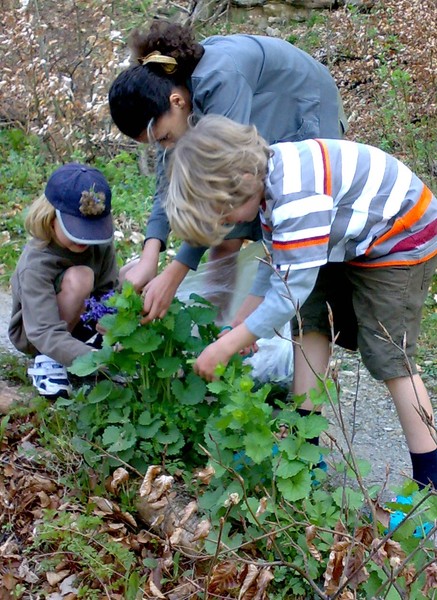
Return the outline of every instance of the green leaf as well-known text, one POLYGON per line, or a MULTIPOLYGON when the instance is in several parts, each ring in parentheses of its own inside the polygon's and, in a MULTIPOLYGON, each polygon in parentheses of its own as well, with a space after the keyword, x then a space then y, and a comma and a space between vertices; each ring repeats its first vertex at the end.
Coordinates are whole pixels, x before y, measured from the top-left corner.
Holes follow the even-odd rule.
POLYGON ((262 432, 255 434, 249 434, 244 437, 244 444, 247 457, 254 461, 257 465, 267 458, 271 457, 273 443, 270 430, 266 429, 263 436, 262 432))
POLYGON ((156 439, 159 443, 164 444, 169 444, 174 443, 178 440, 181 435, 180 430, 174 425, 169 428, 168 432, 162 431, 156 434, 156 439))
POLYGON ((123 411, 116 409, 110 410, 106 418, 106 423, 117 423, 121 424, 125 423, 129 420, 130 412, 130 408, 128 405, 123 411))
POLYGON ((332 494, 332 498, 339 508, 346 506, 351 510, 357 510, 363 507, 363 497, 361 493, 347 487, 346 488, 338 487, 332 494))
POLYGON ((302 470, 293 477, 284 479, 280 478, 277 479, 277 485, 278 489, 287 501, 293 502, 307 497, 311 491, 312 483, 312 479, 309 470, 302 470))
POLYGON ((226 382, 221 380, 217 380, 207 384, 207 387, 210 392, 216 395, 218 395, 223 392, 228 392, 229 386, 226 382))
POLYGON ((294 460, 289 461, 283 457, 279 462, 277 469, 275 471, 276 476, 285 479, 292 477, 296 475, 301 471, 308 468, 305 464, 300 461, 294 460))
POLYGON ((301 446, 298 451, 298 456, 300 460, 307 461, 313 465, 317 465, 320 460, 320 451, 319 447, 315 445, 308 442, 304 442, 301 446))
POLYGON ((298 455, 299 449, 300 444, 298 444, 297 440, 290 435, 278 441, 278 447, 280 452, 284 452, 290 460, 296 459, 298 455))
POLYGON ((382 568, 378 567, 373 563, 371 561, 369 569, 371 569, 368 580, 363 584, 363 591, 365 592, 366 598, 374 598, 376 593, 380 587, 382 583, 386 578, 386 577, 382 568))
POLYGON ((201 304, 211 308, 215 308, 213 304, 205 298, 193 292, 193 293, 190 294, 189 299, 198 304, 201 304))
POLYGON ((138 417, 138 424, 146 426, 151 424, 153 421, 155 417, 152 416, 149 410, 144 410, 138 417))
POLYGON ((136 600, 138 592, 140 585, 140 577, 138 571, 134 571, 129 575, 127 587, 125 594, 126 600, 136 600))
POLYGON ((98 382, 96 386, 92 389, 87 398, 87 402, 91 404, 95 404, 99 403, 107 398, 110 394, 113 388, 113 383, 107 379, 102 381, 98 382))
POLYGON ((311 415, 303 417, 297 421, 296 426, 300 435, 305 438, 309 439, 317 437, 324 431, 328 430, 329 423, 327 419, 323 416, 319 414, 311 414, 311 415))
POLYGON ((102 442, 109 452, 117 452, 129 449, 136 444, 136 431, 132 424, 128 423, 123 426, 124 427, 108 426, 104 432, 102 438, 102 442))
POLYGON ((179 342, 185 343, 191 335, 192 325, 191 317, 187 311, 180 311, 175 318, 175 322, 173 334, 173 339, 179 342))
POLYGON ((97 371, 101 367, 109 362, 111 357, 113 354, 112 348, 108 347, 104 347, 97 351, 91 351, 84 355, 78 357, 74 360, 72 365, 68 369, 69 372, 82 377, 89 375, 97 371))
POLYGON ((68 371, 75 375, 84 377, 93 373, 99 368, 96 364, 94 355, 98 353, 90 351, 89 353, 82 355, 78 357, 74 360, 72 365, 68 369, 68 371))
POLYGON ((177 379, 173 380, 172 385, 172 390, 175 396, 182 405, 195 405, 201 403, 205 397, 207 387, 204 380, 193 372, 190 372, 186 378, 185 381, 177 379))
POLYGON ((145 440, 154 438, 162 425, 163 425, 163 421, 158 419, 148 425, 137 425, 136 430, 138 437, 145 440))
POLYGON ((217 312, 216 310, 209 308, 202 307, 195 305, 191 306, 188 306, 187 309, 191 317, 192 321, 198 325, 208 325, 213 323, 215 319, 217 312))
POLYGON ((155 351, 162 344, 162 337, 155 331, 149 327, 145 326, 141 326, 136 329, 127 339, 123 339, 123 347, 139 353, 146 353, 155 351))
POLYGON ((123 338, 132 334, 139 326, 139 321, 133 319, 131 315, 126 315, 116 314, 115 319, 113 325, 108 333, 115 339, 123 338))
POLYGON ((162 378, 166 378, 177 373, 181 366, 181 359, 178 357, 164 357, 157 360, 156 364, 159 370, 157 373, 157 377, 162 378))

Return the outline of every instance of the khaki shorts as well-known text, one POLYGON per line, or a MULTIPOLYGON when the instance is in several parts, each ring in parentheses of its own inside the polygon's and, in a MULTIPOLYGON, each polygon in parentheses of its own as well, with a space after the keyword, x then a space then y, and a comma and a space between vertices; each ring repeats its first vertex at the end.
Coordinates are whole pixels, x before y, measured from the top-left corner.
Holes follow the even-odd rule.
MULTIPOLYGON (((398 377, 408 376, 411 372, 416 373, 417 369, 413 359, 420 329, 421 313, 437 263, 437 256, 432 259, 419 265, 384 268, 364 268, 352 266, 345 263, 330 263, 321 267, 315 287, 300 311, 304 333, 316 332, 321 333, 331 338, 331 329, 329 324, 327 302, 331 308, 333 313, 334 334, 338 336, 336 343, 342 347, 354 350, 359 349, 365 365, 375 379, 386 381, 398 377), (381 324, 387 331, 392 340, 389 339, 381 324), (405 354, 403 350, 405 341, 405 354)), ((293 322, 293 335, 299 335, 295 318, 293 322)))

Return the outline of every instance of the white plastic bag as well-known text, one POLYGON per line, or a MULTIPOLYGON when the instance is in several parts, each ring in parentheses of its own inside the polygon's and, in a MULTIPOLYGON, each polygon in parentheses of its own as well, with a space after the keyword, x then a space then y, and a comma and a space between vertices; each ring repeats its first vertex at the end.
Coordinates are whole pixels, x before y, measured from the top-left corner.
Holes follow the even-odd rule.
POLYGON ((252 357, 245 359, 245 364, 252 365, 252 377, 262 383, 271 382, 286 385, 290 384, 293 376, 293 345, 290 338, 290 324, 287 324, 280 333, 285 337, 276 336, 270 339, 261 339, 257 342, 259 349, 252 357))

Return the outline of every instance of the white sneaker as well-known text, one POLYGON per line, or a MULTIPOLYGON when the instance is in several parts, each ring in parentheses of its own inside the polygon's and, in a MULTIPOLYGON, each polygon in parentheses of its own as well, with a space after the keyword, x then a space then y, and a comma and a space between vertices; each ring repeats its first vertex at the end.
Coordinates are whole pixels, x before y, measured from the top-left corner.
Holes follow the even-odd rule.
POLYGON ((68 397, 72 390, 68 379, 67 372, 64 366, 56 362, 46 355, 39 355, 35 357, 34 367, 28 368, 28 373, 32 378, 32 382, 40 395, 53 397, 56 396, 68 397))

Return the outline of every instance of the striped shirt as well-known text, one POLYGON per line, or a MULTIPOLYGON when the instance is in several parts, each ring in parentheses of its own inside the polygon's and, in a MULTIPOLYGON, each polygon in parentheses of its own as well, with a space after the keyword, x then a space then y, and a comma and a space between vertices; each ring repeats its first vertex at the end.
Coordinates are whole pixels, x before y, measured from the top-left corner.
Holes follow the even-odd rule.
POLYGON ((328 262, 346 262, 357 266, 371 268, 419 264, 437 254, 437 200, 421 180, 397 159, 374 147, 342 140, 313 140, 273 145, 266 182, 266 194, 260 212, 264 240, 269 251, 276 271, 261 265, 252 292, 256 295, 265 295, 264 303, 245 320, 249 330, 259 337, 269 337, 295 314, 292 303, 284 298, 285 286, 278 274, 285 275, 295 303, 302 305, 314 287, 319 267, 328 262))

